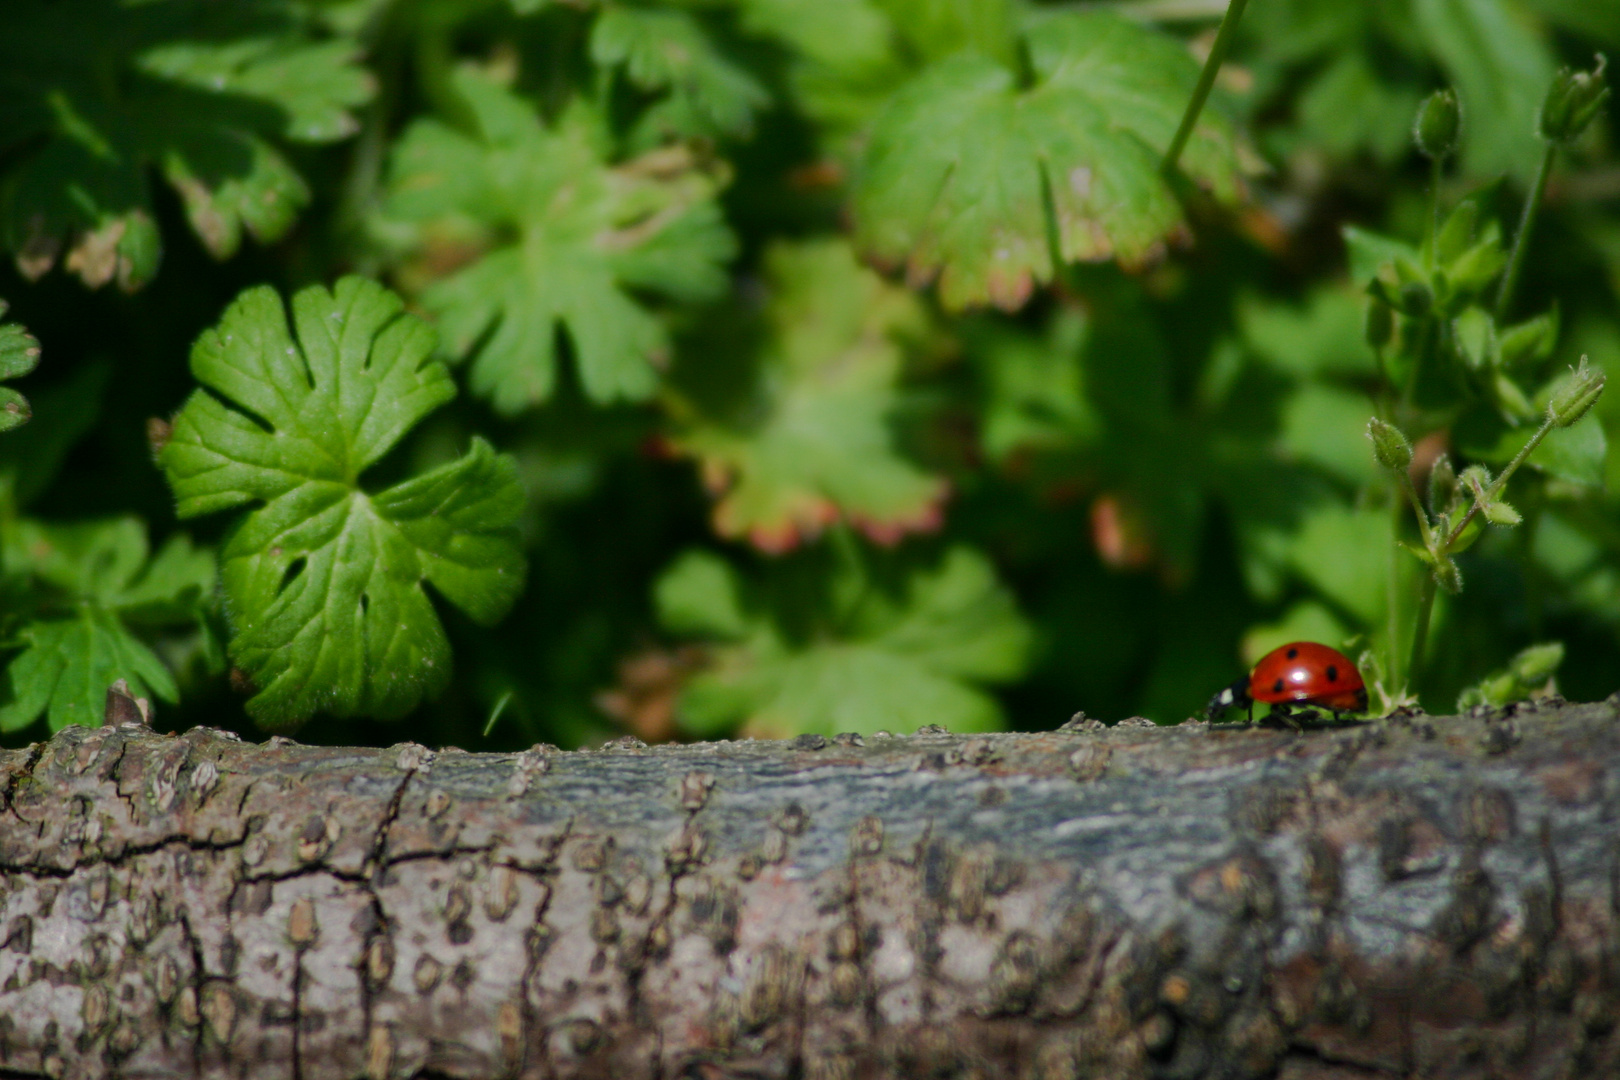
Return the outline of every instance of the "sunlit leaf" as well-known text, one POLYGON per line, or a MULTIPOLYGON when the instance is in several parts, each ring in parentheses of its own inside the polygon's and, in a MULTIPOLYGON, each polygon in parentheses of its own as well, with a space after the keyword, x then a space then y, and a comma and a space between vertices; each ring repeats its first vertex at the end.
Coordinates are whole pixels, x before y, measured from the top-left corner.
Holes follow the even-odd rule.
POLYGON ((1000 708, 981 687, 1018 677, 1027 663, 1033 634, 987 560, 972 549, 958 546, 934 566, 911 571, 892 592, 871 581, 855 561, 844 560, 833 571, 824 599, 827 627, 806 638, 790 631, 788 613, 758 602, 746 611, 735 598, 750 590, 717 555, 692 551, 681 557, 658 583, 659 612, 667 624, 714 640, 711 665, 688 682, 680 700, 681 722, 694 734, 712 735, 739 725, 746 734, 775 737, 804 733, 911 731, 930 722, 955 731, 990 731, 1002 726, 1000 708))
POLYGON ((843 241, 825 241, 773 248, 766 260, 769 294, 756 344, 731 317, 721 328, 728 341, 754 347, 732 367, 710 352, 681 367, 670 402, 677 423, 670 444, 700 462, 707 487, 715 494, 714 527, 724 537, 746 537, 765 551, 783 551, 839 520, 851 522, 876 539, 892 542, 905 532, 938 528, 946 484, 898 454, 891 425, 906 340, 919 338, 927 326, 922 307, 912 295, 859 266, 843 241))
POLYGON ((281 148, 282 143, 322 143, 344 138, 358 128, 351 111, 372 96, 372 77, 354 62, 358 48, 348 41, 319 40, 297 7, 289 3, 224 4, 193 0, 122 3, 111 0, 10 0, 0 44, 0 139, 9 153, 0 173, 4 210, 0 217, 0 238, 25 277, 38 277, 61 260, 92 288, 114 280, 129 290, 152 278, 161 254, 148 175, 160 171, 179 194, 193 229, 208 251, 221 259, 235 253, 244 230, 265 242, 284 235, 311 194, 281 148))
POLYGON ((314 285, 294 297, 292 328, 280 297, 268 286, 246 290, 194 347, 191 371, 202 384, 176 419, 172 438, 160 456, 184 517, 245 508, 221 553, 221 571, 233 627, 230 655, 259 688, 247 710, 266 727, 294 727, 319 709, 335 715, 399 716, 444 688, 450 673, 450 648, 425 586, 429 585, 479 623, 493 623, 505 613, 522 587, 524 564, 513 527, 523 502, 513 463, 478 438, 461 459, 372 495, 360 483, 361 476, 422 418, 455 395, 446 367, 431 358, 433 330, 404 311, 399 297, 368 281, 350 276, 330 291, 314 285))
POLYGON ((614 167, 604 160, 591 113, 580 106, 548 127, 533 106, 473 69, 461 69, 453 80, 475 118, 473 131, 466 133, 437 120, 418 120, 395 150, 387 216, 416 226, 409 247, 431 265, 440 251, 461 252, 458 262, 472 261, 420 287, 419 301, 438 318, 446 349, 455 358, 472 358, 471 386, 503 412, 514 413, 547 399, 556 387, 558 330, 565 330, 584 390, 595 402, 649 397, 669 356, 668 334, 660 318, 634 295, 640 290, 686 301, 712 297, 727 284, 723 268, 735 249, 714 199, 720 180, 677 146, 614 167))
MULTIPOLYGON (((1197 65, 1176 41, 1117 15, 1095 10, 1059 15, 1036 23, 1024 38, 1034 82, 1025 89, 1012 69, 980 53, 959 53, 929 68, 897 93, 876 124, 853 192, 857 247, 879 264, 903 268, 914 285, 938 278, 941 302, 949 309, 989 303, 1017 309, 1054 273, 1052 238, 1062 262, 1111 259, 1140 262, 1159 250, 1181 221, 1180 208, 1158 168, 1197 76, 1197 65)), ((1241 180, 1232 133, 1219 116, 1206 111, 1180 162, 1186 173, 1227 201, 1236 198, 1241 180)))
POLYGON ((32 519, 8 520, 3 527, 5 571, 24 615, 14 641, 22 650, 7 661, 0 683, 0 732, 25 728, 44 712, 53 731, 71 724, 100 726, 108 687, 119 678, 125 680, 134 696, 154 696, 171 703, 179 698, 173 675, 135 631, 198 624, 212 602, 215 569, 212 552, 193 548, 185 536, 176 536, 149 560, 145 526, 133 517, 53 526, 32 519))
POLYGON ((669 135, 684 137, 724 135, 745 136, 752 132, 755 114, 769 103, 769 95, 749 73, 720 53, 699 21, 686 11, 612 7, 603 11, 593 27, 590 45, 592 60, 601 65, 621 68, 634 87, 664 94, 637 123, 644 134, 636 141, 654 144, 669 135))

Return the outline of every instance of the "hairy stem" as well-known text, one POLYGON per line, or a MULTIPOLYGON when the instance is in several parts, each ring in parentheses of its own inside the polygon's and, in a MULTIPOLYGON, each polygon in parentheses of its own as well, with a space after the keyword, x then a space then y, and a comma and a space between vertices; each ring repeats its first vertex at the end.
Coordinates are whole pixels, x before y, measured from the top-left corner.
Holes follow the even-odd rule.
POLYGON ((1556 153, 1556 146, 1550 143, 1546 148, 1531 189, 1524 204, 1509 261, 1496 297, 1495 316, 1498 323, 1504 322, 1510 311, 1514 292, 1521 274, 1528 243, 1556 153))
POLYGON ((1448 553, 1451 547, 1461 536, 1471 521, 1480 511, 1482 502, 1492 500, 1500 493, 1513 473, 1518 469, 1554 426, 1554 421, 1549 416, 1537 431, 1527 442, 1486 490, 1483 499, 1476 499, 1456 526, 1442 540, 1440 553, 1448 553))
POLYGON ((1247 0, 1230 0, 1211 49, 1185 111, 1180 125, 1166 153, 1163 165, 1163 172, 1172 173, 1176 169, 1180 156, 1211 91, 1216 76, 1230 47, 1247 0))
POLYGON ((1417 519, 1425 547, 1433 551, 1433 526, 1407 469, 1402 469, 1398 471, 1398 482, 1417 519))
MULTIPOLYGON (((1387 616, 1387 632, 1388 686, 1390 693, 1400 696, 1404 688, 1401 679, 1402 674, 1398 636, 1399 618, 1400 568, 1401 564, 1397 545, 1393 541, 1388 545, 1387 616)), ((1392 502, 1392 538, 1399 536, 1402 513, 1401 501, 1398 495, 1392 502)))
POLYGON ((1431 200, 1429 230, 1429 240, 1426 246, 1431 269, 1439 264, 1438 242, 1441 228, 1440 194, 1442 178, 1443 162, 1440 157, 1435 157, 1431 163, 1431 200))

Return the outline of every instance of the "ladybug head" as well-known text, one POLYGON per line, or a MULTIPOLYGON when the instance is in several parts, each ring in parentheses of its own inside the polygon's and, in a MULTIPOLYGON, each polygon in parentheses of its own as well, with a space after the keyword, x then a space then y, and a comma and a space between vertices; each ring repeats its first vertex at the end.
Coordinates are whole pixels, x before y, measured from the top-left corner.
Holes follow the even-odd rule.
POLYGON ((1206 719, 1212 721, 1226 710, 1235 707, 1245 707, 1252 708, 1253 703, 1249 693, 1249 678, 1245 675, 1213 696, 1206 708, 1206 719))

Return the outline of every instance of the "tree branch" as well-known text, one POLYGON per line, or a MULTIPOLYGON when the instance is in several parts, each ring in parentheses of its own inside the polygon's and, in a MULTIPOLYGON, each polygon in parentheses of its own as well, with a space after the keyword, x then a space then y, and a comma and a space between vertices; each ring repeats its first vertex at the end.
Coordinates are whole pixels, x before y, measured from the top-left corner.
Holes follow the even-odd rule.
POLYGON ((542 746, 518 755, 243 743, 207 728, 167 737, 134 723, 63 731, 43 746, 0 754, 0 1075, 62 1078, 179 1075, 347 1080, 433 1074, 463 1077, 1086 1077, 1598 1076, 1620 1074, 1620 726, 1615 701, 1444 718, 1410 717, 1334 731, 1079 725, 1053 733, 724 743, 563 753, 542 746))

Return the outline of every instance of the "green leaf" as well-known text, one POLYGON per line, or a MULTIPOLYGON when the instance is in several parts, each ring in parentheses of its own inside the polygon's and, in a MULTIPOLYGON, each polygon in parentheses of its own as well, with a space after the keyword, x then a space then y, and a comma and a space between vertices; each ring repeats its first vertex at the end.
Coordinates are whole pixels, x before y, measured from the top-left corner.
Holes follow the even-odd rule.
POLYGON ((1565 654, 1563 642, 1549 642, 1528 647, 1515 655, 1509 666, 1514 675, 1528 686, 1538 684, 1552 677, 1561 664, 1565 654))
POLYGON ((678 146, 610 167, 596 143, 597 122, 584 106, 576 106, 548 129, 534 107, 475 70, 458 69, 453 83, 471 110, 474 130, 467 134, 436 120, 417 121, 395 149, 386 215, 413 226, 407 245, 426 263, 483 252, 475 261, 420 288, 420 303, 437 317, 450 355, 473 360, 470 385, 502 412, 515 413, 549 398, 555 386, 557 329, 566 330, 585 393, 596 402, 652 395, 670 347, 661 319, 630 294, 634 289, 687 301, 714 297, 726 287, 725 264, 736 251, 715 199, 721 180, 678 146))
POLYGON ((1543 360, 1551 356, 1559 335, 1559 313, 1556 307, 1551 311, 1499 331, 1498 348, 1501 366, 1508 368, 1543 360))
MULTIPOLYGON (((39 342, 21 326, 14 323, 0 323, 0 379, 13 379, 29 374, 37 365, 40 353, 39 342)), ((23 395, 8 387, 0 387, 0 432, 9 431, 27 422, 32 414, 29 403, 23 395)), ((0 298, 0 317, 4 317, 9 305, 0 298)))
POLYGON ((1086 396, 1084 372, 1078 356, 1086 330, 1086 320, 1078 310, 1064 309, 1051 319, 1044 338, 1011 332, 999 326, 981 335, 972 352, 985 386, 981 439, 986 453, 992 461, 1003 462, 1019 451, 1069 449, 1089 442, 1099 433, 1100 421, 1086 396))
POLYGON ((1380 508, 1355 509, 1329 504, 1312 510, 1296 533, 1287 553, 1293 572, 1339 608, 1355 616, 1362 627, 1379 627, 1387 608, 1390 565, 1389 546, 1394 540, 1388 511, 1380 508))
POLYGON ((53 731, 73 723, 93 727, 101 724, 106 691, 116 679, 125 679, 135 696, 154 695, 171 703, 179 698, 171 672, 133 632, 136 627, 158 628, 201 624, 211 603, 215 573, 212 552, 193 548, 184 535, 174 536, 150 562, 145 527, 137 518, 122 518, 54 526, 30 519, 9 520, 4 526, 4 567, 12 583, 27 581, 13 612, 22 618, 14 640, 23 650, 8 661, 0 691, 0 731, 27 727, 44 711, 53 731))
POLYGON ((1476 705, 1504 706, 1550 688, 1551 682, 1564 657, 1564 643, 1554 641, 1530 646, 1515 655, 1504 670, 1496 672, 1460 692, 1457 706, 1460 712, 1476 705))
POLYGON ((247 710, 266 727, 294 727, 320 709, 335 715, 399 716, 444 687, 451 671, 448 641, 424 586, 430 585, 480 624, 497 622, 521 590, 524 566, 514 527, 523 501, 513 463, 477 438, 463 458, 372 496, 359 479, 422 418, 455 395, 447 369, 432 358, 433 332, 404 311, 399 298, 372 282, 349 276, 329 292, 318 285, 299 292, 292 301, 294 339, 280 298, 268 286, 246 290, 194 347, 190 369, 201 384, 175 421, 172 438, 160 455, 183 517, 246 507, 221 553, 221 571, 233 627, 231 656, 259 687, 247 710))
POLYGON ((733 598, 746 591, 733 570, 712 554, 687 554, 659 584, 660 613, 667 623, 704 628, 727 643, 711 648, 712 664, 688 682, 679 700, 682 723, 695 734, 713 734, 738 725, 749 735, 775 737, 804 733, 908 731, 933 722, 958 732, 994 730, 1003 724, 999 706, 980 686, 1018 678, 1027 664, 1033 635, 988 560, 969 548, 952 548, 936 566, 909 571, 892 593, 885 593, 850 559, 835 568, 823 599, 830 600, 826 626, 807 638, 787 633, 780 612, 743 615, 733 598))
POLYGON ((1527 6, 1548 20, 1575 33, 1591 37, 1609 49, 1620 50, 1620 8, 1606 4, 1594 4, 1587 0, 1527 0, 1527 6))
MULTIPOLYGON (((890 425, 904 356, 902 342, 922 336, 928 325, 917 298, 859 266, 846 243, 830 240, 771 248, 765 259, 770 298, 762 317, 762 338, 739 370, 721 363, 710 349, 702 363, 678 367, 670 407, 678 422, 670 444, 700 461, 708 488, 720 497, 713 512, 716 531, 725 537, 746 537, 763 550, 784 551, 836 521, 849 520, 875 539, 893 543, 905 532, 938 528, 946 485, 897 454, 890 425)), ((729 317, 720 331, 735 344, 745 342, 741 320, 729 317)))
POLYGON ((746 637, 749 631, 749 621, 742 608, 737 577, 723 558, 711 552, 692 550, 682 554, 656 583, 655 601, 661 622, 671 633, 725 640, 736 640, 746 637))
POLYGON ((112 613, 91 606, 72 616, 29 623, 18 635, 25 649, 6 667, 0 693, 8 702, 0 708, 0 732, 26 728, 44 711, 53 731, 72 724, 99 727, 104 711, 107 691, 114 681, 123 677, 135 697, 154 695, 166 701, 177 701, 178 692, 170 673, 151 651, 124 628, 112 613))
POLYGON ((1469 368, 1477 371, 1496 366, 1499 356, 1499 348, 1494 319, 1479 306, 1466 308, 1453 322, 1453 335, 1459 353, 1469 368))
POLYGON ((1332 286, 1315 289, 1302 305, 1280 302, 1250 294, 1239 298, 1236 311, 1240 330, 1247 347, 1276 370, 1304 378, 1327 374, 1365 376, 1375 371, 1373 355, 1364 342, 1362 329, 1366 299, 1358 292, 1332 286))
POLYGON ((1501 244, 1499 226, 1493 221, 1487 228, 1483 237, 1444 268, 1445 280, 1449 286, 1445 298, 1449 310, 1455 311, 1479 296, 1498 276, 1505 266, 1508 257, 1501 244))
POLYGON ((1378 474, 1377 461, 1368 451, 1368 441, 1365 433, 1369 406, 1366 395, 1318 383, 1311 383, 1288 395, 1282 403, 1280 446, 1293 460, 1314 465, 1353 484, 1367 484, 1378 474))
POLYGON ((829 0, 740 0, 742 27, 751 35, 770 39, 789 55, 787 84, 799 108, 816 123, 823 147, 844 161, 858 151, 873 117, 893 93, 917 68, 966 50, 1006 63, 1016 57, 1016 24, 1019 8, 1007 0, 829 0))
POLYGON ((198 237, 216 258, 234 254, 244 229, 266 242, 281 237, 309 199, 309 190, 277 144, 331 142, 357 129, 350 110, 371 98, 372 77, 354 62, 358 47, 346 41, 317 41, 296 7, 287 3, 220 4, 197 0, 121 4, 104 0, 12 0, 0 44, 0 130, 15 151, 1 173, 0 242, 13 253, 24 277, 36 278, 54 266, 66 245, 65 266, 94 288, 116 279, 123 289, 136 289, 154 274, 161 254, 147 175, 159 170, 177 190, 198 237))
POLYGON ((1386 82, 1363 52, 1346 50, 1301 91, 1296 108, 1303 136, 1313 146, 1348 159, 1364 148, 1381 163, 1392 164, 1409 151, 1413 118, 1421 98, 1415 88, 1386 82))
MULTIPOLYGON (((905 267, 909 281, 918 285, 938 277, 941 301, 949 310, 988 303, 1015 310, 1054 275, 1052 242, 1063 262, 1114 258, 1139 263, 1160 249, 1181 222, 1179 206, 1158 167, 1198 75, 1195 62, 1176 41, 1112 13, 1091 11, 1058 15, 1035 24, 1025 38, 1034 84, 1022 89, 1013 70, 980 54, 959 53, 929 68, 897 93, 875 125, 853 192, 856 243, 866 256, 883 265, 905 267)), ((1224 122, 1207 110, 1182 157, 1183 171, 1227 201, 1236 198, 1241 182, 1233 136, 1224 122)))
MULTIPOLYGON (((1557 479, 1583 486, 1594 487, 1602 485, 1608 445, 1606 435, 1598 417, 1589 415, 1568 428, 1555 428, 1546 435, 1525 464, 1557 479)), ((1468 457, 1496 464, 1506 464, 1519 452, 1534 433, 1538 425, 1531 422, 1512 428, 1491 410, 1475 407, 1464 414, 1452 428, 1459 451, 1468 457)))
POLYGON ((112 365, 107 361, 94 361, 72 367, 64 380, 32 392, 30 400, 34 421, 0 440, 0 476, 8 478, 17 504, 26 507, 47 490, 56 476, 67 453, 95 424, 112 365))
POLYGON ((1603 484, 1608 446, 1606 434, 1598 418, 1590 415, 1571 426, 1550 431, 1526 463, 1554 478, 1585 487, 1598 488, 1603 484))
POLYGON ((1416 248, 1400 239, 1381 235, 1355 226, 1344 226, 1342 234, 1348 249, 1351 281, 1359 287, 1377 278, 1384 267, 1396 265, 1403 261, 1415 263, 1420 257, 1416 248))
POLYGON ((1508 503, 1500 499, 1481 501, 1480 506, 1481 513, 1489 523, 1501 526, 1513 526, 1522 523, 1522 515, 1508 503))
POLYGON ((668 91, 638 122, 637 144, 655 144, 667 137, 746 136, 752 133, 755 113, 769 104, 769 95, 751 75, 721 54, 695 16, 683 11, 613 7, 601 12, 591 32, 590 51, 593 61, 602 66, 621 67, 633 86, 648 92, 668 91))

